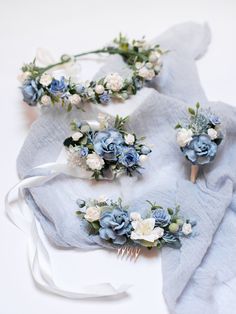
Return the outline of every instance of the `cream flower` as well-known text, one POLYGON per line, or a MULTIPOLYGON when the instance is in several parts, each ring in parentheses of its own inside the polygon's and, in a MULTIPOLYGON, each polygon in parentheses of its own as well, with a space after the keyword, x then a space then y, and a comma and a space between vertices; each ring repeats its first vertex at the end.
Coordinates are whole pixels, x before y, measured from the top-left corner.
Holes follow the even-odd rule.
POLYGON ((188 235, 192 233, 192 227, 190 223, 184 223, 182 227, 182 231, 184 235, 188 235))
POLYGON ((144 66, 144 67, 141 68, 138 72, 139 76, 142 77, 147 80, 152 80, 155 75, 155 73, 153 69, 148 69, 148 68, 144 66))
POLYGON ((193 133, 191 129, 188 129, 182 128, 178 131, 177 136, 177 142, 180 147, 183 147, 187 145, 192 139, 192 137, 193 133))
POLYGON ((80 132, 76 132, 72 135, 72 139, 75 141, 78 141, 82 136, 83 138, 83 134, 80 132))
POLYGON ((149 56, 149 61, 152 63, 156 63, 159 59, 161 55, 158 51, 152 51, 149 56))
POLYGON ((135 221, 139 221, 142 220, 140 213, 136 212, 131 212, 130 215, 131 220, 135 221))
POLYGON ((103 94, 105 89, 103 85, 96 85, 95 88, 95 92, 100 95, 101 94, 103 94))
POLYGON ((107 197, 104 195, 100 195, 98 199, 97 198, 98 203, 103 203, 107 201, 107 197))
POLYGON ((103 113, 99 113, 98 116, 98 120, 100 124, 100 128, 101 130, 107 128, 109 124, 108 121, 109 123, 109 116, 103 113))
POLYGON ((143 163, 147 161, 148 157, 147 155, 140 155, 139 160, 142 164, 143 163))
POLYGON ((217 131, 213 128, 209 128, 207 132, 211 139, 213 140, 217 138, 217 131))
POLYGON ((50 74, 44 73, 43 73, 41 77, 39 82, 44 86, 49 86, 51 84, 52 80, 52 76, 50 74))
POLYGON ((125 142, 127 145, 133 145, 135 140, 135 139, 134 135, 129 133, 130 134, 127 134, 124 136, 125 142))
POLYGON ((81 98, 78 94, 74 94, 70 96, 69 95, 69 100, 71 104, 76 106, 77 105, 81 102, 81 98))
POLYGON ((112 90, 113 91, 118 92, 123 86, 124 81, 122 77, 117 73, 112 73, 108 75, 107 75, 105 79, 105 81, 107 88, 112 90))
POLYGON ((41 97, 40 102, 42 105, 46 106, 51 104, 51 100, 50 96, 46 95, 45 95, 41 97))
POLYGON ((93 206, 95 207, 89 207, 86 209, 86 213, 85 216, 84 216, 87 221, 92 222, 99 220, 101 213, 101 208, 97 206, 93 206))
POLYGON ((28 79, 30 78, 31 74, 29 71, 25 71, 25 72, 20 73, 17 78, 21 83, 23 83, 28 79))
POLYGON ((100 156, 95 153, 91 153, 93 154, 89 154, 87 157, 86 163, 91 170, 100 170, 102 169, 104 165, 104 161, 100 156))
POLYGON ((134 240, 144 240, 152 243, 163 236, 164 232, 164 229, 159 227, 155 227, 155 219, 153 218, 148 218, 146 219, 132 221, 132 225, 134 229, 135 230, 131 232, 131 239, 134 240))

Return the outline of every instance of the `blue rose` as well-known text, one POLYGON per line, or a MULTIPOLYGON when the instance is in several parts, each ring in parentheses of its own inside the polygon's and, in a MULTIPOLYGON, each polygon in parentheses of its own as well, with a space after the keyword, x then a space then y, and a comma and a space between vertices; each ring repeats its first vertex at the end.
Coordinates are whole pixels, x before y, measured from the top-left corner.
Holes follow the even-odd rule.
POLYGON ((22 90, 23 98, 24 101, 31 106, 36 106, 37 103, 43 92, 43 89, 37 84, 35 80, 27 80, 23 85, 21 89, 22 90))
POLYGON ((120 147, 120 151, 119 162, 123 165, 128 168, 138 164, 139 159, 139 155, 136 150, 132 147, 127 147, 123 146, 125 147, 120 147))
POLYGON ((144 155, 149 155, 147 154, 151 153, 151 149, 147 146, 143 145, 141 148, 141 153, 144 155))
POLYGON ((79 151, 80 157, 84 158, 85 157, 88 155, 88 151, 89 152, 87 147, 81 147, 79 151))
POLYGON ((183 148, 182 150, 187 159, 193 163, 194 164, 205 164, 213 160, 215 157, 217 150, 217 145, 215 142, 211 141, 210 137, 207 135, 201 135, 197 136, 194 136, 193 138, 188 145, 183 148))
POLYGON ((84 93, 85 91, 85 86, 81 84, 78 84, 76 87, 76 92, 80 94, 84 93))
POLYGON ((165 227, 170 223, 171 217, 166 209, 155 209, 153 212, 152 216, 155 220, 155 226, 164 227, 165 227))
POLYGON ((99 96, 99 99, 101 103, 106 104, 110 101, 110 96, 108 92, 106 90, 104 93, 99 96))
POLYGON ((50 93, 56 96, 62 94, 66 91, 67 87, 67 85, 63 76, 60 80, 54 79, 52 81, 50 85, 49 92, 50 90, 50 93))
POLYGON ((117 161, 118 149, 121 144, 123 144, 124 140, 121 133, 115 129, 106 129, 108 130, 101 131, 96 133, 93 140, 94 148, 95 152, 105 160, 112 161, 117 161))
POLYGON ((209 119, 212 124, 215 125, 221 124, 220 118, 219 117, 215 115, 211 115, 209 119))
POLYGON ((131 222, 130 221, 128 212, 118 207, 111 211, 107 211, 103 212, 99 220, 100 224, 99 234, 102 239, 107 240, 111 240, 115 244, 122 245, 127 241, 127 237, 130 233, 132 228, 131 222))

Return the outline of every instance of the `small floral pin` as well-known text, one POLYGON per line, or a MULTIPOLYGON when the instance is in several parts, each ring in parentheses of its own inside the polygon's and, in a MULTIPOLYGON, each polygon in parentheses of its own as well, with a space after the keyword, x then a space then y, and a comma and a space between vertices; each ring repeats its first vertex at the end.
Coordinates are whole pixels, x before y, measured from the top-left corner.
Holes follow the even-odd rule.
POLYGON ((217 152, 218 146, 221 143, 223 136, 221 129, 221 122, 218 116, 212 113, 210 109, 206 110, 200 109, 200 105, 198 102, 194 108, 188 108, 189 116, 187 120, 182 123, 178 123, 175 128, 177 129, 177 142, 181 150, 184 155, 191 163, 191 173, 190 178, 191 182, 195 183, 196 181, 199 169, 199 166, 206 164, 214 160, 217 152))

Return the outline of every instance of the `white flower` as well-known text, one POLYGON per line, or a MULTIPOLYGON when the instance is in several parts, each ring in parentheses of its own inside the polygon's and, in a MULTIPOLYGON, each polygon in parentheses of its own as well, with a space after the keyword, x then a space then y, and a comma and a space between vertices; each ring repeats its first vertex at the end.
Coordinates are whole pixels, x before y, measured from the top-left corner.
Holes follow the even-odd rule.
POLYGON ((135 139, 134 135, 129 133, 130 134, 127 134, 124 136, 125 142, 127 145, 133 145, 135 140, 135 139))
POLYGON ((109 124, 108 121, 109 123, 109 116, 103 113, 99 113, 98 116, 98 120, 100 124, 100 128, 101 130, 107 128, 109 124))
POLYGON ((28 79, 30 78, 31 74, 29 71, 25 71, 25 72, 20 73, 17 78, 21 83, 23 83, 28 79))
POLYGON ((209 128, 207 132, 211 139, 213 140, 217 138, 217 131, 213 128, 209 128))
POLYGON ((113 91, 118 92, 123 86, 124 81, 122 77, 117 73, 112 73, 108 75, 107 75, 105 79, 105 81, 107 88, 112 90, 113 91))
POLYGON ((143 67, 143 63, 139 62, 136 62, 135 65, 136 69, 141 69, 143 67))
POLYGON ((103 203, 107 201, 107 197, 103 195, 100 195, 98 199, 97 198, 98 203, 103 203))
POLYGON ((89 97, 93 97, 95 94, 93 89, 89 87, 88 89, 87 87, 87 93, 89 97))
POLYGON ((44 73, 43 73, 41 77, 39 82, 44 86, 49 86, 51 84, 52 80, 52 76, 50 74, 44 73))
POLYGON ((135 221, 139 221, 142 220, 140 213, 136 212, 131 212, 130 215, 131 220, 135 221))
POLYGON ((155 72, 160 72, 161 68, 161 63, 156 65, 155 66, 154 68, 155 72))
POLYGON ((86 209, 86 213, 85 216, 84 216, 87 221, 92 222, 99 220, 101 213, 101 208, 97 206, 93 206, 95 207, 89 207, 86 209))
POLYGON ((183 147, 187 145, 192 139, 192 137, 193 133, 191 129, 189 129, 181 128, 177 133, 177 142, 180 147, 183 147))
POLYGON ((98 155, 94 152, 94 153, 88 155, 87 158, 86 162, 88 166, 91 170, 100 170, 102 169, 104 164, 104 160, 98 155))
POLYGON ((70 96, 69 95, 69 100, 71 104, 76 106, 77 105, 81 102, 81 98, 78 94, 74 94, 70 96))
POLYGON ((152 243, 163 236, 164 232, 164 229, 159 227, 155 227, 155 219, 153 218, 148 218, 146 219, 132 221, 132 225, 134 229, 135 230, 131 232, 131 239, 134 240, 144 240, 152 243))
POLYGON ((103 85, 96 85, 95 90, 96 93, 99 94, 103 94, 105 89, 103 85))
POLYGON ((182 231, 184 235, 188 235, 192 233, 192 227, 190 223, 184 223, 182 227, 182 231))
POLYGON ((51 104, 51 100, 50 96, 46 95, 43 95, 40 100, 40 102, 41 104, 46 106, 51 104))
POLYGON ((161 55, 158 51, 152 51, 149 56, 149 61, 152 63, 156 63, 159 59, 161 55))
POLYGON ((149 69, 153 69, 153 64, 150 62, 148 62, 144 65, 149 69))
POLYGON ((80 132, 76 132, 72 135, 72 139, 75 141, 78 141, 82 136, 83 138, 83 134, 80 132))
POLYGON ((148 156, 146 155, 140 155, 139 157, 139 161, 142 163, 146 162, 148 158, 148 156))
POLYGON ((142 77, 147 80, 152 80, 152 79, 155 75, 155 73, 153 69, 148 69, 148 68, 144 66, 144 67, 141 68, 138 73, 139 76, 142 77))

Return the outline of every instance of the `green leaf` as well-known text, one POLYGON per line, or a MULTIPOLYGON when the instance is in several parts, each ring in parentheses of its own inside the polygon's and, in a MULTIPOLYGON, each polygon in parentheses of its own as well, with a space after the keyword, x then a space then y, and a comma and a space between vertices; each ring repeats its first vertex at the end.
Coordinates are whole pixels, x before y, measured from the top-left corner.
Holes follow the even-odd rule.
POLYGON ((179 122, 175 127, 175 129, 183 128, 182 127, 182 126, 179 122))
POLYGON ((195 115, 196 114, 194 109, 190 107, 189 106, 188 111, 191 115, 195 115))
POLYGON ((200 108, 200 104, 199 101, 196 105, 196 108, 199 109, 200 108))
POLYGON ((99 228, 100 230, 100 225, 99 221, 95 221, 90 223, 95 232, 98 232, 99 228))

